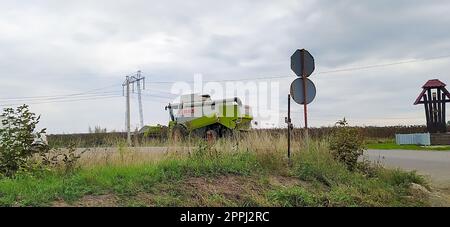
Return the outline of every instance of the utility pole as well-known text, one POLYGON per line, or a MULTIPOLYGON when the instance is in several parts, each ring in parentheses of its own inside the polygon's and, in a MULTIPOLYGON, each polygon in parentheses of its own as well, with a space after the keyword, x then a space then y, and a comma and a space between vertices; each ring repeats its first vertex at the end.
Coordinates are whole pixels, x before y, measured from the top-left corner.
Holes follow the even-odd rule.
POLYGON ((130 122, 130 91, 129 76, 126 76, 126 112, 126 123, 127 137, 127 141, 128 145, 131 145, 131 140, 130 127, 131 129, 130 122))
POLYGON ((143 118, 143 109, 142 105, 141 90, 141 86, 140 79, 142 78, 143 83, 143 87, 145 91, 145 77, 141 77, 141 71, 138 71, 137 74, 138 81, 137 82, 138 97, 139 107, 140 125, 141 129, 142 128, 144 127, 143 118))
POLYGON ((140 120, 140 125, 142 129, 143 125, 143 112, 141 96, 141 88, 140 84, 142 81, 144 90, 145 88, 145 77, 141 77, 141 71, 137 71, 136 73, 130 76, 126 76, 126 80, 124 81, 122 85, 126 90, 126 123, 127 137, 127 141, 128 145, 131 145, 131 125, 130 120, 131 122, 130 105, 130 84, 132 85, 133 91, 134 93, 134 83, 138 84, 137 85, 138 92, 138 96, 140 120))

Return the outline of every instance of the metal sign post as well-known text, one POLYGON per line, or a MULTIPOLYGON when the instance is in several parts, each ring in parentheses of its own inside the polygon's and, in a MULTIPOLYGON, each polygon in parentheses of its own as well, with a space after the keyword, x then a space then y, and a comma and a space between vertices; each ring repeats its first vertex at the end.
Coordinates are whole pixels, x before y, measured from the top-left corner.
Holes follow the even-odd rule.
POLYGON ((303 51, 301 52, 302 56, 301 58, 302 70, 303 88, 303 98, 304 112, 304 116, 305 138, 305 142, 308 143, 309 137, 308 133, 307 108, 307 103, 306 98, 307 100, 306 93, 307 95, 306 77, 310 75, 306 75, 305 64, 305 51, 303 51))
POLYGON ((305 52, 303 51, 301 52, 302 56, 301 58, 302 70, 303 88, 303 96, 304 114, 305 128, 306 132, 308 128, 307 119, 307 103, 306 98, 307 90, 306 81, 306 77, 307 77, 304 65, 305 65, 305 52))
POLYGON ((291 131, 292 127, 290 114, 291 112, 290 108, 291 98, 290 94, 288 94, 288 115, 285 121, 287 123, 288 131, 288 149, 288 159, 290 162, 291 154, 291 131))
POLYGON ((305 49, 296 50, 291 57, 291 68, 294 72, 299 78, 293 81, 291 85, 290 91, 291 95, 295 102, 304 106, 305 138, 307 143, 309 138, 308 127, 308 123, 307 104, 311 103, 315 97, 316 93, 316 89, 312 81, 307 78, 312 74, 315 69, 315 64, 313 56, 305 49))

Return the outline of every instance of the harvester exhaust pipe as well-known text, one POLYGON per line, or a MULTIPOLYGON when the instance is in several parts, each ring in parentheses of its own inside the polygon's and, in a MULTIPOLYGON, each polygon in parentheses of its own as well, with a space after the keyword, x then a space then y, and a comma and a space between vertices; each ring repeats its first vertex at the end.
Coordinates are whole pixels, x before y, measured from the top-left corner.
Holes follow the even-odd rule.
POLYGON ((169 102, 168 106, 165 107, 165 110, 169 109, 169 113, 171 120, 172 121, 176 120, 175 119, 173 112, 173 110, 171 105, 169 102))

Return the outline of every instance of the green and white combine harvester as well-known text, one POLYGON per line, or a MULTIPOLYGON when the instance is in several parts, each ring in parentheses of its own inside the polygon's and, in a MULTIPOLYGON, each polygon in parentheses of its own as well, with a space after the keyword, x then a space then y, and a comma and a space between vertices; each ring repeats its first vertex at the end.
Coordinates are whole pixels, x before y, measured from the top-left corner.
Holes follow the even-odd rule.
POLYGON ((210 138, 214 139, 225 136, 237 131, 246 131, 251 129, 251 122, 253 119, 250 106, 242 104, 241 100, 237 97, 229 99, 213 100, 211 99, 210 95, 189 94, 180 97, 180 103, 170 104, 164 108, 169 111, 170 118, 169 127, 169 135, 175 140, 181 140, 188 135, 193 135, 205 138, 210 138))

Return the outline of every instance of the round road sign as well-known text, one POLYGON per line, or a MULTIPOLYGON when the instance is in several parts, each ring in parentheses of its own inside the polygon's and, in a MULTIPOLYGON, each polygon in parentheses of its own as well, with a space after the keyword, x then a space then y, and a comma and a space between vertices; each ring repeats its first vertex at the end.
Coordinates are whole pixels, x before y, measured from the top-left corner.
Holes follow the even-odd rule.
MULTIPOLYGON (((304 93, 303 78, 296 78, 292 83, 290 87, 290 93, 294 101, 299 104, 304 104, 304 93)), ((316 95, 316 88, 312 81, 306 78, 306 104, 307 104, 311 103, 314 99, 316 95)))

